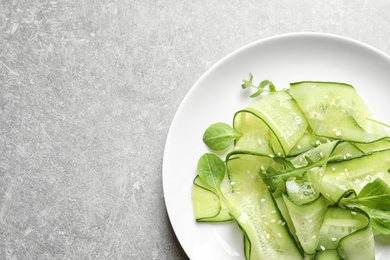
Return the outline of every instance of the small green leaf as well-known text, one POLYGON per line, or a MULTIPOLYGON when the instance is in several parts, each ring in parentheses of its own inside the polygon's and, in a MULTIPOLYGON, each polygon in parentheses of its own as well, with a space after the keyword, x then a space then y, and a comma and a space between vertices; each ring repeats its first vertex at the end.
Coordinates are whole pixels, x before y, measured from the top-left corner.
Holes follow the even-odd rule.
POLYGON ((261 88, 260 90, 259 90, 249 96, 252 98, 256 97, 260 95, 264 92, 261 88))
POLYGON ((249 87, 252 87, 253 86, 252 82, 253 76, 250 72, 249 80, 245 80, 244 78, 243 82, 245 82, 241 85, 243 89, 245 89, 249 87))
POLYGON ((274 84, 271 82, 269 82, 268 87, 269 85, 270 92, 276 92, 276 88, 274 84))
POLYGON ((286 170, 293 170, 298 169, 291 163, 292 162, 286 159, 287 158, 279 157, 274 157, 273 160, 278 163, 284 166, 286 170))
POLYGON ((364 207, 362 207, 362 211, 363 209, 370 217, 371 222, 373 227, 382 234, 385 235, 390 235, 390 211, 386 210, 381 210, 364 207))
POLYGON ((373 227, 381 233, 386 235, 390 235, 390 187, 381 178, 377 178, 372 182, 366 184, 357 196, 346 198, 342 198, 339 203, 340 206, 350 208, 359 208, 364 211, 369 215, 372 222, 373 227))
POLYGON ((368 207, 374 209, 386 210, 390 210, 390 188, 381 178, 376 178, 373 182, 367 183, 356 197, 352 199, 352 201, 362 206, 368 207))
POLYGON ((242 134, 238 132, 229 125, 224 123, 219 122, 214 124, 213 124, 207 128, 203 136, 203 140, 206 145, 211 149, 215 151, 220 151, 225 149, 231 145, 234 141, 235 140, 241 136, 242 134))
POLYGON ((270 81, 268 80, 264 80, 259 84, 259 88, 265 88, 268 84, 269 86, 270 81))
POLYGON ((220 185, 224 177, 226 170, 226 166, 224 162, 221 158, 214 154, 210 153, 204 153, 200 158, 198 162, 197 169, 199 177, 202 181, 208 185, 216 191, 219 191, 220 187, 220 185))

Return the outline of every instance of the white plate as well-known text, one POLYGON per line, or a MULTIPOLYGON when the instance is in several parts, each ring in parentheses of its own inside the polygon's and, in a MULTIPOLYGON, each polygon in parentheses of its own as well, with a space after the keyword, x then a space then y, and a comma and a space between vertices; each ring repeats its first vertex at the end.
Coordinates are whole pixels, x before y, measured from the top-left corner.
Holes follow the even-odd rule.
MULTIPOLYGON (((254 83, 266 79, 272 80, 278 89, 285 87, 291 82, 308 80, 345 82, 354 85, 358 92, 372 109, 377 119, 389 123, 388 102, 390 95, 390 58, 383 53, 369 46, 354 40, 334 35, 315 33, 294 33, 269 38, 255 42, 237 50, 220 61, 209 70, 195 83, 182 102, 172 122, 166 142, 163 164, 163 184, 166 206, 171 223, 178 239, 189 258, 193 260, 222 259, 244 259, 242 236, 239 230, 233 223, 217 224, 196 223, 193 216, 191 196, 192 181, 196 174, 196 166, 199 156, 208 151, 202 141, 203 132, 211 123, 224 122, 231 124, 234 112, 254 101, 249 98, 249 92, 241 89, 242 79, 247 78, 250 72, 254 75, 254 83)), ((390 246, 383 242, 377 241, 377 259, 386 259, 390 257, 390 246)))

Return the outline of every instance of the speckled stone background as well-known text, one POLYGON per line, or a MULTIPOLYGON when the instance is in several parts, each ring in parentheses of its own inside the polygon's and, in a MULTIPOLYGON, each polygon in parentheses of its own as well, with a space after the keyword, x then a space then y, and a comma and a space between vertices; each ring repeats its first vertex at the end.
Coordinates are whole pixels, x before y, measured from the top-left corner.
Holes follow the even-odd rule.
POLYGON ((212 0, 190 1, 130 0, 0 0, 0 259, 188 259, 173 233, 165 208, 162 183, 163 149, 170 124, 181 101, 192 85, 210 66, 239 47, 262 38, 288 32, 311 31, 333 33, 357 39, 390 54, 390 1, 354 0, 322 0, 234 1, 212 0))

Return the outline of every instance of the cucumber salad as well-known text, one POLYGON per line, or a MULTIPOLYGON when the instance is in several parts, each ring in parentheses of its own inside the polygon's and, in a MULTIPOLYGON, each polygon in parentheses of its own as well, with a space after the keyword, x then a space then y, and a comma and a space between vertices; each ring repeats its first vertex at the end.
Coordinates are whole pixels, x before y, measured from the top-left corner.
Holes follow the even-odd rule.
POLYGON ((258 85, 253 84, 253 77, 250 73, 249 80, 243 80, 242 89, 254 88, 251 104, 232 115, 232 124, 217 122, 206 128, 202 140, 210 150, 198 158, 197 173, 192 188, 192 199, 195 221, 200 222, 233 222, 242 230, 244 244, 243 253, 246 259, 289 259, 341 259, 366 260, 375 259, 375 234, 390 235, 390 138, 387 130, 389 126, 375 119, 353 86, 344 83, 307 81, 291 83, 288 88, 278 90, 271 81, 265 80, 258 85))

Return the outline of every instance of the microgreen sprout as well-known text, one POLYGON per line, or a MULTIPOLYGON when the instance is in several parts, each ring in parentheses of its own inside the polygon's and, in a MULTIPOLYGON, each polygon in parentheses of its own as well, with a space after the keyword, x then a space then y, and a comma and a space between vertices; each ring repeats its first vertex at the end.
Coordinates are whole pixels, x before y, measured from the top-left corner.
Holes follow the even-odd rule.
POLYGON ((276 89, 274 85, 271 81, 267 80, 265 80, 261 81, 259 85, 254 85, 253 82, 253 77, 252 73, 250 73, 249 78, 249 80, 244 79, 243 81, 242 88, 245 89, 251 87, 252 87, 258 90, 254 93, 249 96, 252 98, 256 97, 260 95, 264 92, 276 92, 276 89))

